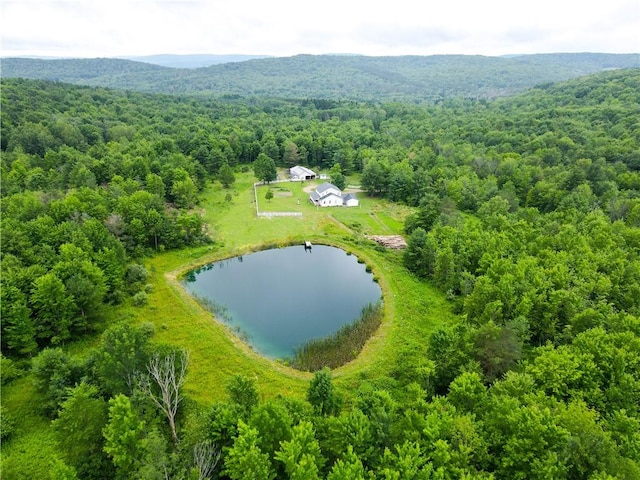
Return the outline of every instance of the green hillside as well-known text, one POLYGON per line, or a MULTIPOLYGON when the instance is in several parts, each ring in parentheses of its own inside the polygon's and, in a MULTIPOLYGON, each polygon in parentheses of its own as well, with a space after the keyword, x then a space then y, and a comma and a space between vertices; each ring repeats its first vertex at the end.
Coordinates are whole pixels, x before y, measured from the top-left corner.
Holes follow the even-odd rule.
POLYGON ((334 100, 434 102, 453 97, 493 98, 521 92, 536 85, 564 80, 609 69, 640 67, 640 57, 636 54, 554 54, 494 57, 451 55, 385 57, 313 55, 259 59, 195 69, 174 69, 115 59, 55 60, 19 59, 2 59, 2 74, 4 78, 15 77, 50 80, 147 92, 177 94, 262 96, 286 98, 321 98, 334 100))

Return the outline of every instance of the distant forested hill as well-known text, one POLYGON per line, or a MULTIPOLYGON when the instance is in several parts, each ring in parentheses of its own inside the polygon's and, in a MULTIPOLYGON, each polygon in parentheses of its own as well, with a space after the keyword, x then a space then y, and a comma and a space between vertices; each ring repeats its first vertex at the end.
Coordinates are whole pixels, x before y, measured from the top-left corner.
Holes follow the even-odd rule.
POLYGON ((125 57, 126 59, 138 62, 143 62, 173 68, 199 68, 226 63, 237 62, 241 62, 253 59, 262 58, 270 58, 265 55, 231 55, 199 54, 176 55, 168 54, 161 54, 159 55, 136 56, 125 57))
POLYGON ((85 84, 97 79, 133 75, 145 76, 151 74, 156 74, 169 68, 151 64, 120 59, 97 58, 93 59, 50 59, 14 58, 2 58, 2 78, 18 78, 40 79, 60 81, 67 83, 85 84))
POLYGON ((640 67, 640 56, 636 54, 613 54, 582 53, 578 54, 549 54, 497 57, 450 55, 385 57, 313 55, 258 59, 194 69, 177 69, 119 59, 47 60, 25 59, 2 59, 2 76, 53 80, 79 84, 156 93, 188 93, 216 96, 229 95, 295 98, 323 98, 336 100, 434 102, 453 97, 492 98, 514 94, 540 84, 565 80, 609 69, 640 67))

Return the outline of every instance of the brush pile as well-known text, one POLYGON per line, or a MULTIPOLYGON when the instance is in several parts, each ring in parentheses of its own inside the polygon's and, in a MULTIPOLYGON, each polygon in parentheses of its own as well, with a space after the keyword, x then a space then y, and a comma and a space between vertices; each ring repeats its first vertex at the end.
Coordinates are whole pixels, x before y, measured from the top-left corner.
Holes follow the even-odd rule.
POLYGON ((391 235, 387 236, 377 235, 368 236, 366 238, 374 241, 388 248, 398 250, 407 248, 407 244, 403 237, 399 235, 391 235))

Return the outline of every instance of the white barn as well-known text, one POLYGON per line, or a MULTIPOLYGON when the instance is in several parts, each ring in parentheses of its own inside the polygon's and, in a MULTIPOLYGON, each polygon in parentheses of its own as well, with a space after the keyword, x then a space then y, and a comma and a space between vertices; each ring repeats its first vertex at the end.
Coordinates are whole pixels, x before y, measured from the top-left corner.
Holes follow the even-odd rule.
POLYGON ((316 173, 309 169, 305 167, 301 166, 295 166, 289 169, 290 177, 292 181, 296 181, 311 180, 317 177, 316 173))
POLYGON ((314 204, 321 207, 338 206, 358 206, 359 202, 353 193, 343 196, 341 190, 331 183, 325 182, 316 188, 310 195, 310 201, 314 204))

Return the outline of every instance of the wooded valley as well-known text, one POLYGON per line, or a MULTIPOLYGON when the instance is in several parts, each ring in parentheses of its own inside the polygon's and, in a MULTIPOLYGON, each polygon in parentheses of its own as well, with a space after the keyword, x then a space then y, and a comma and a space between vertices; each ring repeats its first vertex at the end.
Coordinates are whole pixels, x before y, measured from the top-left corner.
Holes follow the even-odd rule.
MULTIPOLYGON (((552 84, 557 78, 505 85, 450 86, 451 91, 424 94, 425 85, 399 86, 373 99, 298 89, 248 91, 223 88, 232 95, 214 97, 180 86, 181 71, 135 65, 119 77, 106 70, 109 86, 131 87, 136 68, 144 73, 136 82, 170 82, 180 94, 146 93, 62 82, 91 83, 99 79, 63 76, 51 81, 3 77, 1 86, 2 460, 2 478, 350 479, 640 479, 640 68, 615 69, 552 84), (175 279, 191 266, 261 248, 299 242, 303 237, 356 252, 370 265, 384 292, 381 325, 356 360, 338 368, 300 372, 287 364, 258 358, 176 287, 175 279), (282 171, 301 164, 360 186, 364 207, 355 211, 305 211, 301 219, 256 219, 252 183, 261 180, 259 164, 282 171), (399 251, 384 249, 366 235, 403 234, 409 247, 399 251)), ((150 84, 136 83, 135 90, 155 90, 150 84)), ((219 69, 249 71, 233 63, 219 69)))

